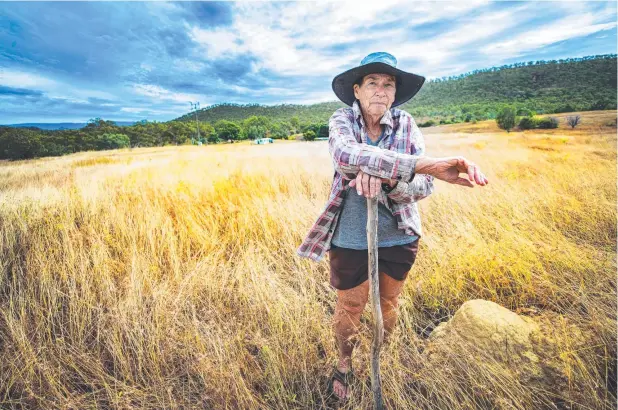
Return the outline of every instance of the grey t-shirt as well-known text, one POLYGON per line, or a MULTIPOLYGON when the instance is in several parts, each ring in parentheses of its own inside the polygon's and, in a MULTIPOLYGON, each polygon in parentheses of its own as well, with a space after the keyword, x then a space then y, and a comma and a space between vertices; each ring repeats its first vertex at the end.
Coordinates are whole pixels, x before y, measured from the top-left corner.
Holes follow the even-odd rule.
MULTIPOLYGON (((343 201, 341 213, 331 243, 338 247, 361 250, 368 249, 366 229, 367 221, 367 198, 357 193, 355 187, 349 188, 343 201)), ((397 222, 396 218, 382 203, 378 202, 378 247, 386 247, 400 245, 412 242, 419 238, 417 235, 409 236, 404 231, 397 228, 397 222)), ((384 137, 384 129, 379 139, 375 143, 367 138, 367 144, 377 146, 379 141, 384 137)))

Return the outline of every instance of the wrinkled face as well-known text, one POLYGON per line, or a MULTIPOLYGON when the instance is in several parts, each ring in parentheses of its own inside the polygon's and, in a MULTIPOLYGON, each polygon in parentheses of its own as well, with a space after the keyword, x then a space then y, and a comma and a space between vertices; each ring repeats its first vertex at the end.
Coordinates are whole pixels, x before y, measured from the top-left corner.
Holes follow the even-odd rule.
POLYGON ((354 84, 354 92, 355 96, 359 101, 364 112, 370 115, 381 116, 390 108, 394 101, 396 92, 396 81, 395 77, 388 74, 374 73, 364 76, 361 85, 354 84))

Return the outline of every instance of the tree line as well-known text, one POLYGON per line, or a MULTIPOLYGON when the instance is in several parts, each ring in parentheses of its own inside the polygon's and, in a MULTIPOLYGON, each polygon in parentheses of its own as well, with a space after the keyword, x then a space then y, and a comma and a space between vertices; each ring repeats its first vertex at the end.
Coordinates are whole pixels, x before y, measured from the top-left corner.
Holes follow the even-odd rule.
MULTIPOLYGON (((495 119, 507 108, 514 111, 515 116, 534 118, 527 113, 546 114, 579 111, 616 109, 616 54, 570 59, 519 63, 475 71, 459 76, 429 81, 412 100, 399 107, 413 115, 420 127, 429 127, 434 125, 495 119)), ((339 101, 308 105, 283 104, 276 106, 222 103, 198 111, 199 121, 199 136, 194 112, 168 122, 141 121, 131 126, 119 126, 115 123, 98 118, 91 119, 85 127, 75 130, 42 130, 34 127, 24 128, 0 127, 0 159, 22 159, 62 155, 82 151, 120 148, 191 144, 204 144, 269 137, 275 139, 293 139, 301 137, 307 140, 328 136, 328 120, 335 110, 346 105, 339 101)), ((548 127, 552 124, 528 123, 524 121, 523 127, 548 127)))
POLYGON ((239 122, 220 120, 214 123, 199 123, 199 139, 196 122, 179 121, 159 122, 141 121, 131 126, 118 126, 114 121, 107 121, 100 118, 91 119, 84 128, 73 130, 42 130, 36 127, 20 128, 0 126, 0 159, 20 160, 39 157, 58 156, 83 151, 138 147, 151 147, 155 146, 216 143, 230 140, 235 141, 268 137, 275 139, 297 138, 303 136, 306 140, 328 136, 328 123, 311 123, 301 122, 298 117, 293 117, 288 121, 275 121, 263 116, 253 116, 239 122))

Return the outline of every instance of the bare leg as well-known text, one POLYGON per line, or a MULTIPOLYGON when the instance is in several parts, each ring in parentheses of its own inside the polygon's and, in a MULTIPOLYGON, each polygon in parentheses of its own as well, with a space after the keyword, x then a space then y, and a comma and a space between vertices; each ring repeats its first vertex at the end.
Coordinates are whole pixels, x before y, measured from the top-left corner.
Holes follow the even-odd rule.
MULTIPOLYGON (((349 290, 337 290, 337 302, 333 321, 333 325, 336 337, 339 356, 337 367, 339 371, 346 373, 351 365, 351 358, 354 347, 358 342, 358 335, 360 319, 368 299, 369 281, 364 281, 363 283, 349 290)), ((341 383, 335 380, 334 385, 335 394, 341 398, 349 397, 349 393, 341 383)))

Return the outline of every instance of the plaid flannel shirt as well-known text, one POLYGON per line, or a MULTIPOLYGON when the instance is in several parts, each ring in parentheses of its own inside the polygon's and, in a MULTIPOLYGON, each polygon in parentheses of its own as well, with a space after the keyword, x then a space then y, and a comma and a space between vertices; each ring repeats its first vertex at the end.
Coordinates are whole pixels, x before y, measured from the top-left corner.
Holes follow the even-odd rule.
POLYGON ((384 137, 379 142, 377 147, 366 144, 367 132, 357 99, 351 107, 338 108, 329 119, 329 151, 335 169, 333 181, 328 201, 300 246, 296 250, 298 255, 319 262, 330 248, 331 240, 338 221, 343 201, 349 189, 349 182, 355 178, 359 170, 378 177, 398 180, 397 186, 388 194, 381 190, 377 197, 378 201, 384 204, 397 219, 398 228, 404 230, 406 234, 422 236, 422 226, 416 202, 430 195, 434 191, 433 176, 414 173, 416 162, 425 152, 424 138, 411 115, 405 111, 393 107, 382 116, 380 123, 386 126, 384 137))

